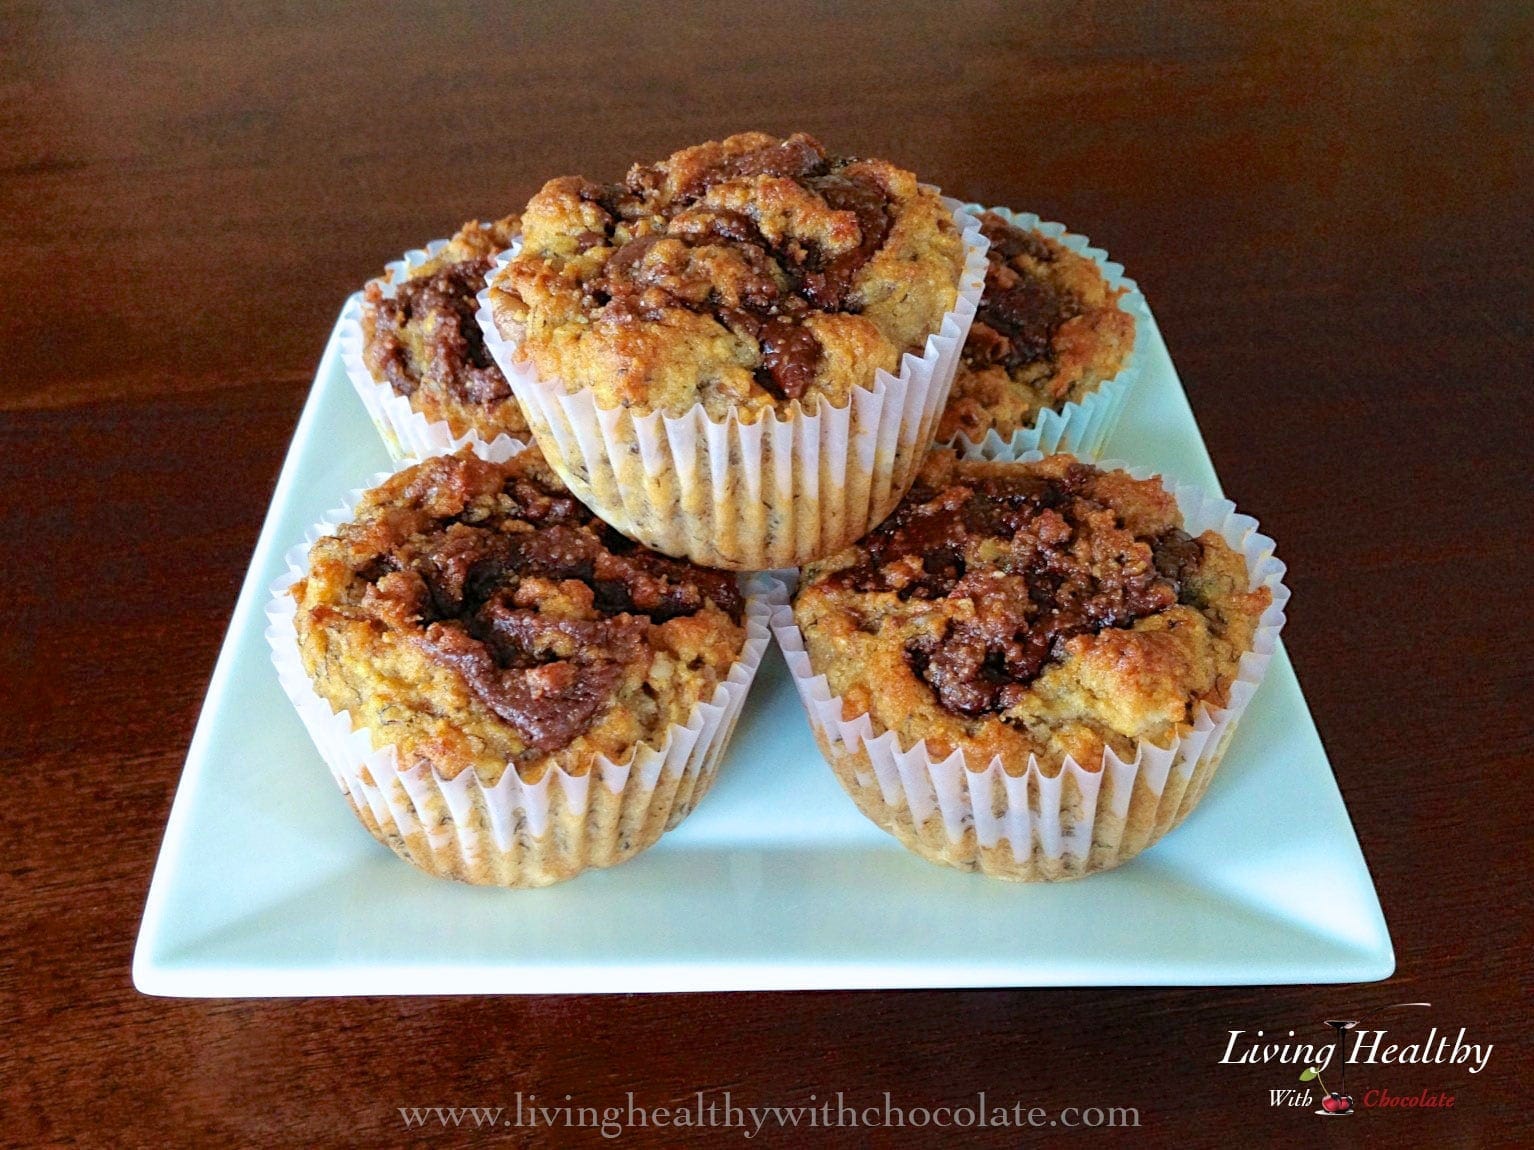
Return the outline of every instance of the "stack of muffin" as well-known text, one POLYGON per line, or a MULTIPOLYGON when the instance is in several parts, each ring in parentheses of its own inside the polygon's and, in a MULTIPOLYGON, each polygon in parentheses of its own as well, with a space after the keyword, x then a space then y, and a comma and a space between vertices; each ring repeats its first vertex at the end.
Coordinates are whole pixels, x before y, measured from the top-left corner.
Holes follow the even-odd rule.
POLYGON ((692 811, 713 780, 771 633, 777 635, 825 758, 861 811, 924 858, 1009 879, 1065 879, 1118 865, 1158 839, 1197 804, 1270 657, 1287 597, 1271 544, 1227 502, 1122 469, 1093 466, 1141 366, 1149 316, 1133 283, 1082 238, 1028 216, 957 203, 888 161, 835 158, 811 137, 748 133, 684 150, 606 186, 575 177, 551 180, 520 213, 409 254, 349 303, 340 340, 349 376, 400 469, 319 527, 274 589, 269 634, 281 680, 363 824, 404 858, 432 873, 503 886, 539 886, 633 857, 692 811))

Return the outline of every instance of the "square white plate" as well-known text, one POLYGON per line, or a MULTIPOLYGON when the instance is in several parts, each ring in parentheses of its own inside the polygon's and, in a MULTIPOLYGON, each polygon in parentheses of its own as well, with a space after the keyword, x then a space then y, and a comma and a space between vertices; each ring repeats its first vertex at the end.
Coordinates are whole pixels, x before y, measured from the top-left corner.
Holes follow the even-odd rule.
MULTIPOLYGON (((935 866, 911 855, 860 815, 824 765, 777 650, 768 652, 714 789, 687 822, 635 861, 542 891, 484 889, 431 878, 400 861, 356 821, 277 683, 263 636, 265 594, 287 548, 348 492, 388 466, 388 458, 344 374, 333 334, 294 437, 195 730, 149 894, 132 969, 137 988, 154 995, 229 996, 1081 985, 1254 984, 1381 980, 1394 971, 1394 954, 1374 889, 1322 746, 1286 654, 1280 648, 1201 807, 1171 836, 1122 869, 1060 885, 1015 885, 935 866)), ((1145 372, 1106 454, 1211 487, 1218 483, 1159 331, 1152 333, 1145 372)))

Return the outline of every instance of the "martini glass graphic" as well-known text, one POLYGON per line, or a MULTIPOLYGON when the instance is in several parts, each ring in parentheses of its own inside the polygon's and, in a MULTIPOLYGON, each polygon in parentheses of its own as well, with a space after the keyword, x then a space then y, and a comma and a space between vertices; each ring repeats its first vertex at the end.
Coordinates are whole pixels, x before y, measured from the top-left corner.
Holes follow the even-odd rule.
POLYGON ((1325 1116, 1345 1116, 1353 1113, 1353 1100, 1346 1090, 1345 1074, 1347 1061, 1344 1046, 1345 1033, 1357 1027, 1360 1019, 1327 1019, 1324 1023, 1336 1031, 1338 1050, 1343 1052, 1340 1068, 1341 1072, 1340 1091, 1326 1091, 1321 1100, 1322 1108, 1314 1113, 1325 1116))

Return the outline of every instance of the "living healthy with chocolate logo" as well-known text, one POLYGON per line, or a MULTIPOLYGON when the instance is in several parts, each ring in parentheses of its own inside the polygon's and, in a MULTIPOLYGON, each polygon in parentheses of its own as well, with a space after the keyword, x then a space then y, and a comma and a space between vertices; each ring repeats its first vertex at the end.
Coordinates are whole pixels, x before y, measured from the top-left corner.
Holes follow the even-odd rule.
MULTIPOLYGON (((1466 1026, 1451 1028, 1432 1025, 1425 1031, 1396 1025, 1371 1025, 1360 1017, 1331 1017, 1305 1033, 1289 1028, 1281 1036, 1232 1028, 1219 1064, 1300 1066, 1295 1085, 1269 1086, 1269 1106, 1309 1109, 1321 1117, 1342 1117, 1373 1109, 1445 1109, 1455 1106, 1457 1094, 1449 1090, 1425 1087, 1413 1093, 1372 1084, 1359 1095, 1348 1088, 1348 1067, 1432 1066, 1476 1076, 1486 1069, 1495 1044, 1475 1040, 1466 1026), (1307 1041, 1303 1034, 1318 1030, 1330 1033, 1327 1040, 1307 1041)), ((1398 1003, 1377 1012, 1386 1016, 1397 1010, 1432 1008, 1430 1002, 1398 1003)))

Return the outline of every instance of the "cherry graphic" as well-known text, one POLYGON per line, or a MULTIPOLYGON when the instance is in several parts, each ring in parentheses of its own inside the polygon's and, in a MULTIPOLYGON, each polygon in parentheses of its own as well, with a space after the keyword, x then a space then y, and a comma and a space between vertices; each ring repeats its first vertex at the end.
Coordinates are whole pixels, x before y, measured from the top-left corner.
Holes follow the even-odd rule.
MULTIPOLYGON (((1321 1109, 1315 1113, 1327 1116, 1345 1116, 1353 1113, 1353 1097, 1346 1093, 1346 1056, 1341 1064, 1341 1091, 1330 1091, 1320 1076, 1319 1067, 1308 1067, 1300 1076, 1301 1082, 1317 1081, 1325 1093, 1321 1100, 1321 1109)), ((1327 1019, 1324 1024, 1335 1029, 1338 1037, 1337 1050, 1343 1050, 1342 1039, 1346 1032, 1357 1027, 1359 1022, 1353 1019, 1327 1019)))
POLYGON ((1344 1116, 1353 1113, 1353 1100, 1351 1095, 1326 1088, 1324 1081, 1321 1077, 1319 1068, 1313 1066, 1305 1069, 1300 1076, 1300 1082, 1318 1081, 1324 1093, 1320 1101, 1321 1109, 1315 1113, 1325 1116, 1344 1116))

